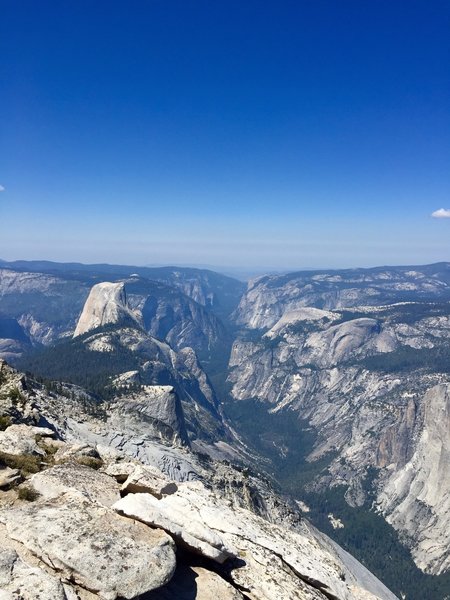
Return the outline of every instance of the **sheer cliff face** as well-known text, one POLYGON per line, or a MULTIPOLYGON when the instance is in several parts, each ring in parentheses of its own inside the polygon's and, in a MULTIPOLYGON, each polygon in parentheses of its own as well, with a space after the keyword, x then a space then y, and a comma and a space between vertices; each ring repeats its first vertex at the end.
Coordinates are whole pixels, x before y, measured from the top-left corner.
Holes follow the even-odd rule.
POLYGON ((137 318, 128 307, 124 285, 123 283, 116 283, 104 282, 93 286, 86 301, 74 332, 74 337, 81 335, 91 330, 111 324, 138 324, 137 318))
MULTIPOLYGON (((394 280, 381 272, 376 295, 363 285, 359 291, 338 278, 336 291, 324 290, 314 296, 316 303, 328 308, 304 307, 302 303, 311 302, 315 276, 309 276, 309 284, 303 280, 300 287, 298 277, 263 278, 250 285, 235 315, 238 322, 247 324, 234 343, 229 365, 229 380, 235 402, 258 399, 268 406, 267 428, 271 427, 271 415, 288 411, 312 427, 317 436, 307 460, 328 459, 328 470, 315 482, 322 486, 346 484, 346 500, 353 505, 360 505, 367 500, 367 468, 376 467, 375 495, 378 509, 399 532, 412 551, 415 562, 422 569, 437 575, 449 570, 448 542, 450 481, 448 476, 449 444, 448 398, 450 346, 450 305, 446 302, 402 302, 381 306, 381 285, 388 289, 388 298, 412 275, 404 274, 394 280), (338 308, 346 298, 354 308, 338 308), (370 306, 374 299, 380 305, 370 306), (254 327, 265 327, 256 332, 254 327)), ((415 276, 417 292, 442 294, 448 283, 415 276)), ((320 276, 320 287, 326 281, 330 289, 335 283, 335 276, 320 276)), ((279 453, 287 452, 280 443, 279 453)))
POLYGON ((449 545, 450 517, 450 384, 441 384, 429 389, 423 398, 424 414, 423 427, 412 456, 401 468, 392 473, 378 497, 378 509, 386 515, 389 522, 406 534, 411 541, 413 555, 419 567, 433 574, 440 574, 450 570, 450 549, 449 545))

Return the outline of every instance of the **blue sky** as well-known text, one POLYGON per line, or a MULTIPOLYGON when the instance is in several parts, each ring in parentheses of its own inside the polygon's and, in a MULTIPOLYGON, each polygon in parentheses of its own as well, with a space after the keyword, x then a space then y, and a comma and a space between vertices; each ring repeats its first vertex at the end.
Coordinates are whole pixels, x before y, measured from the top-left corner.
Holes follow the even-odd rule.
POLYGON ((218 2, 190 0, 70 1, 1 0, 0 52, 0 187, 0 257, 146 264, 187 263, 277 269, 405 264, 450 260, 450 218, 432 218, 432 211, 450 208, 450 7, 447 1, 384 0, 234 1, 218 2))

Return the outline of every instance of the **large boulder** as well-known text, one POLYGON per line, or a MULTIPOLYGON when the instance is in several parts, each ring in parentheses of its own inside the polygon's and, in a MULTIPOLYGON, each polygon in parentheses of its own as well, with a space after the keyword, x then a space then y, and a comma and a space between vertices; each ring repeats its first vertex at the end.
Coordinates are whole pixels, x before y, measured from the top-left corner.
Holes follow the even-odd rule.
POLYGON ((137 465, 132 473, 131 472, 121 487, 122 494, 137 493, 147 493, 151 494, 157 498, 175 493, 178 489, 176 484, 163 475, 163 473, 157 469, 149 466, 137 465))
POLYGON ((159 529, 151 529, 140 523, 121 517, 114 511, 93 503, 73 493, 67 493, 55 499, 47 499, 2 512, 0 518, 5 524, 9 537, 20 542, 38 558, 57 571, 63 580, 72 581, 84 588, 98 594, 103 600, 114 600, 118 597, 130 599, 166 584, 170 579, 175 569, 175 546, 171 537, 159 529))
POLYGON ((49 499, 58 497, 58 496, 67 492, 73 492, 78 493, 89 500, 100 504, 109 507, 120 499, 119 487, 116 481, 112 477, 76 462, 69 462, 58 465, 34 475, 30 478, 30 483, 35 490, 45 498, 49 499))
POLYGON ((160 527, 171 534, 178 542, 193 551, 218 562, 222 563, 228 558, 234 555, 233 549, 225 543, 221 536, 206 525, 192 504, 181 496, 177 496, 173 502, 165 500, 174 496, 163 497, 160 501, 150 494, 139 493, 137 494, 130 494, 118 501, 114 506, 115 510, 122 514, 139 520, 153 527, 160 527))
POLYGON ((28 454, 45 455, 45 451, 39 447, 36 440, 36 436, 46 437, 50 437, 54 436, 54 431, 47 428, 30 426, 23 424, 10 425, 5 431, 0 431, 0 452, 16 455, 28 454))

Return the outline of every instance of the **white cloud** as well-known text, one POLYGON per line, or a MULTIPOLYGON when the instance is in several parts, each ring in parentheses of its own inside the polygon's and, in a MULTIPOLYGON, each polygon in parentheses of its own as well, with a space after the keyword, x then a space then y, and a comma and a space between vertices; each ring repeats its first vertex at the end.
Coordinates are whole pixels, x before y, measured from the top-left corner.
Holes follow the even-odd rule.
POLYGON ((0 186, 0 192, 1 192, 5 191, 5 187, 1 185, 0 186))
POLYGON ((435 211, 431 214, 432 217, 437 218, 450 218, 450 209, 446 209, 442 208, 435 211))

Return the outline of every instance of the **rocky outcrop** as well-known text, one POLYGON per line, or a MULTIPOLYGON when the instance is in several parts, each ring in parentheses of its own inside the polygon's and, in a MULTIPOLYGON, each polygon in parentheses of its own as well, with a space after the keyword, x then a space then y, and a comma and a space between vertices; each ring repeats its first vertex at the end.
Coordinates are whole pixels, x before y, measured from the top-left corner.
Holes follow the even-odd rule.
POLYGON ((59 465, 54 466, 32 476, 29 483, 40 496, 47 499, 53 499, 65 493, 79 493, 80 496, 97 503, 103 506, 110 507, 120 499, 119 487, 115 481, 110 477, 103 473, 97 472, 92 468, 78 463, 74 461, 70 461, 59 465))
POLYGON ((151 437, 168 441, 172 443, 190 444, 186 432, 183 413, 180 401, 172 386, 143 386, 139 391, 130 394, 117 401, 114 405, 114 409, 111 413, 110 422, 112 426, 120 430, 125 423, 128 430, 135 436, 151 437))
POLYGON ((21 424, 9 426, 5 431, 0 431, 0 452, 13 455, 31 454, 44 455, 45 453, 39 446, 36 439, 37 435, 44 437, 53 437, 55 432, 51 429, 39 427, 31 427, 21 424))
POLYGON ((191 550, 220 563, 235 555, 235 551, 225 543, 219 535, 206 525, 199 514, 196 506, 190 500, 181 495, 185 489, 186 484, 169 497, 158 499, 149 494, 141 493, 128 495, 113 506, 119 513, 143 522, 153 527, 160 527, 172 535, 177 541, 191 550))

